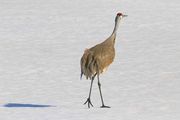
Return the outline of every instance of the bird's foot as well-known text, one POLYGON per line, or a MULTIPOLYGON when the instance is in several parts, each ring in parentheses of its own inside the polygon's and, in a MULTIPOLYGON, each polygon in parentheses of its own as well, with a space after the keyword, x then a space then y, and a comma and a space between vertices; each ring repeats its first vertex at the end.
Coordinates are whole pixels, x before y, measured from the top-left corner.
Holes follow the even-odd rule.
POLYGON ((92 103, 89 97, 86 102, 85 101, 84 106, 87 102, 88 103, 88 107, 89 109, 91 105, 93 107, 92 103))
POLYGON ((102 105, 101 108, 110 108, 112 107, 108 106, 102 105))

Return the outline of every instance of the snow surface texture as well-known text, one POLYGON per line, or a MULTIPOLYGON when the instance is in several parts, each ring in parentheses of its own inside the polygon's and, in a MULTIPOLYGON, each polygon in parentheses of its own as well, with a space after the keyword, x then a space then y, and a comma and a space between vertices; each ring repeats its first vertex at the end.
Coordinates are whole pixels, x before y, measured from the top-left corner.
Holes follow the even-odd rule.
POLYGON ((180 0, 137 0, 135 1, 129 0, 36 0, 0 0, 0 120, 179 120, 180 118, 180 21, 180 0), (101 103, 96 80, 94 83, 92 97, 93 108, 89 109, 83 104, 86 100, 88 96, 90 81, 79 79, 80 75, 80 67, 79 62, 85 48, 88 48, 106 39, 112 32, 114 25, 114 19, 117 12, 122 12, 129 15, 128 17, 123 19, 119 28, 116 43, 116 57, 114 63, 109 67, 107 72, 100 77, 105 104, 111 106, 111 109, 100 109, 101 103))

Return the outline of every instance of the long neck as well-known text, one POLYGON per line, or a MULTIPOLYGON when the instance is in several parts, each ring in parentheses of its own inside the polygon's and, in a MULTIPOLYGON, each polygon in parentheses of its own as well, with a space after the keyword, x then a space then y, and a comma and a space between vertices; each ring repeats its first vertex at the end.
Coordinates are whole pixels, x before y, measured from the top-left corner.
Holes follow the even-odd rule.
POLYGON ((117 19, 115 21, 115 25, 113 31, 111 35, 106 41, 110 42, 109 41, 112 43, 114 44, 112 45, 114 45, 116 37, 116 33, 119 26, 119 21, 121 20, 117 19))
POLYGON ((115 24, 114 29, 112 35, 115 34, 116 35, 117 30, 119 26, 119 20, 115 21, 115 24))

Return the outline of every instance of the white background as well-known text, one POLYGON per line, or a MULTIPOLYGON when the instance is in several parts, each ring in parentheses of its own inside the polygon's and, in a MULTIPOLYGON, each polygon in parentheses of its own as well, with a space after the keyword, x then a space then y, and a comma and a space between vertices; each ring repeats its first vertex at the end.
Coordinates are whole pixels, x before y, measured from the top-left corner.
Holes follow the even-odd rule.
POLYGON ((129 0, 51 0, 0 0, 0 120, 179 120, 180 118, 180 22, 180 4, 179 0, 137 0, 135 1, 129 0), (112 107, 109 109, 100 109, 101 103, 96 80, 94 83, 92 97, 93 108, 88 109, 87 105, 83 105, 88 96, 90 81, 84 79, 80 80, 80 60, 85 48, 89 48, 96 44, 101 42, 107 38, 112 32, 114 25, 114 20, 117 12, 122 12, 129 15, 122 20, 118 33, 116 41, 116 56, 115 60, 106 73, 100 76, 105 104, 112 107), (52 107, 34 107, 30 105, 49 105, 52 107), (11 103, 20 104, 13 107, 4 106, 11 103), (24 108, 19 106, 25 104, 30 104, 24 108))

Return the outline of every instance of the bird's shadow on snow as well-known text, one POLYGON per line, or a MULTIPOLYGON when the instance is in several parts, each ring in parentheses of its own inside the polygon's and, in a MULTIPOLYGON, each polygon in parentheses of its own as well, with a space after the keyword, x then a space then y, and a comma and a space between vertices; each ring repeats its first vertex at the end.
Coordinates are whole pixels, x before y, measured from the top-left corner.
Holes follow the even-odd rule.
POLYGON ((50 105, 38 104, 29 104, 15 103, 6 103, 8 104, 4 104, 3 107, 12 108, 42 108, 53 107, 57 107, 55 106, 50 105))

